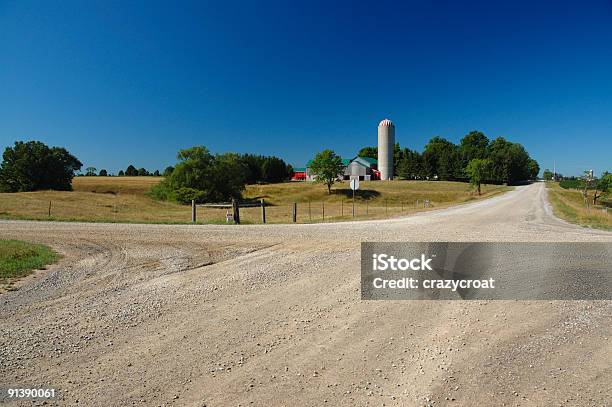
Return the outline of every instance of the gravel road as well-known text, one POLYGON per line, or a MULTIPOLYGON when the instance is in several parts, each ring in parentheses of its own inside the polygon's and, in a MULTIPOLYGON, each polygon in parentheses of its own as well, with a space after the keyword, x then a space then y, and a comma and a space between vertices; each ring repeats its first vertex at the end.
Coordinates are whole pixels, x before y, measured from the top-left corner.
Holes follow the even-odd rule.
POLYGON ((0 221, 0 238, 16 238, 47 244, 65 255, 63 261, 29 280, 19 291, 0 294, 0 387, 54 387, 61 396, 48 404, 98 406, 302 406, 352 406, 365 405, 438 406, 511 405, 604 406, 612 401, 612 301, 360 301, 360 241, 612 241, 612 233, 575 227, 552 216, 543 184, 533 184, 484 201, 398 219, 330 224, 288 225, 204 226, 102 224, 0 221))

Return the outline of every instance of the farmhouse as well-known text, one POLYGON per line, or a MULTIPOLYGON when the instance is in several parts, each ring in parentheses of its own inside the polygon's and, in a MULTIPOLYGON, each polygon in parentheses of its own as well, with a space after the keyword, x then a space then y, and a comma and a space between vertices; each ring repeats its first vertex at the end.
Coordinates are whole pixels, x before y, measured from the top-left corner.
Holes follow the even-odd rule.
MULTIPOLYGON (((356 156, 350 159, 342 159, 344 166, 344 173, 342 179, 347 180, 356 179, 369 181, 370 180, 376 180, 380 179, 380 173, 377 168, 377 160, 373 158, 356 156)), ((293 181, 310 181, 314 180, 314 176, 308 171, 312 160, 307 163, 306 168, 295 168, 293 177, 292 178, 293 181)))

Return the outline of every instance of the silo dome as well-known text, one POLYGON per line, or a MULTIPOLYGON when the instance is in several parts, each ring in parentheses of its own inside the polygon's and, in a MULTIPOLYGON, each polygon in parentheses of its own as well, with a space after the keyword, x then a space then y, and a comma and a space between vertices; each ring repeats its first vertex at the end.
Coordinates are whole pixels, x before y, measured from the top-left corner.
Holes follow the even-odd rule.
POLYGON ((394 171, 393 155, 395 140, 395 127, 392 121, 388 119, 383 119, 378 126, 378 169, 380 172, 380 176, 381 180, 389 180, 393 179, 394 171))
POLYGON ((388 126, 388 127, 393 126, 394 128, 394 125, 392 121, 386 118, 379 123, 379 127, 388 126))

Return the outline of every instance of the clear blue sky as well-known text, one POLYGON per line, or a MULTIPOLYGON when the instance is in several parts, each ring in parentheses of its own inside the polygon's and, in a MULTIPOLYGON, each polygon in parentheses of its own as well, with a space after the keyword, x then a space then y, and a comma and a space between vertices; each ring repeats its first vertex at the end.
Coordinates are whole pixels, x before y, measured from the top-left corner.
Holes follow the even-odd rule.
POLYGON ((574 2, 460 1, 370 2, 264 2, 46 1, 0 1, 0 149, 16 141, 34 139, 68 148, 86 165, 116 171, 131 164, 157 170, 174 163, 177 150, 201 143, 215 152, 235 151, 277 155, 298 167, 323 148, 331 148, 343 156, 351 156, 362 146, 375 144, 377 123, 387 116, 397 124, 397 142, 420 151, 431 136, 438 135, 456 142, 470 130, 479 129, 492 138, 500 135, 523 144, 543 168, 552 168, 554 159, 563 174, 580 174, 583 169, 612 170, 612 2, 608 0, 574 2))

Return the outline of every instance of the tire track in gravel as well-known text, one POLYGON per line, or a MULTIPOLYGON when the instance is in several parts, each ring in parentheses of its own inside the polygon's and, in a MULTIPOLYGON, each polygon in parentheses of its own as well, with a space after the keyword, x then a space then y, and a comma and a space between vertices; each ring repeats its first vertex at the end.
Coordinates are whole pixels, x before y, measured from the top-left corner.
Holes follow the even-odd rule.
POLYGON ((418 301, 361 301, 359 291, 359 244, 363 241, 611 241, 612 233, 584 229, 559 221, 548 212, 544 185, 531 185, 488 200, 399 219, 331 224, 218 226, 97 224, 26 222, 0 222, 0 236, 43 242, 65 253, 65 259, 49 273, 19 291, 0 296, 0 384, 51 384, 63 390, 58 405, 163 405, 167 406, 284 405, 475 405, 605 405, 612 396, 609 381, 611 303, 603 301, 418 301))

